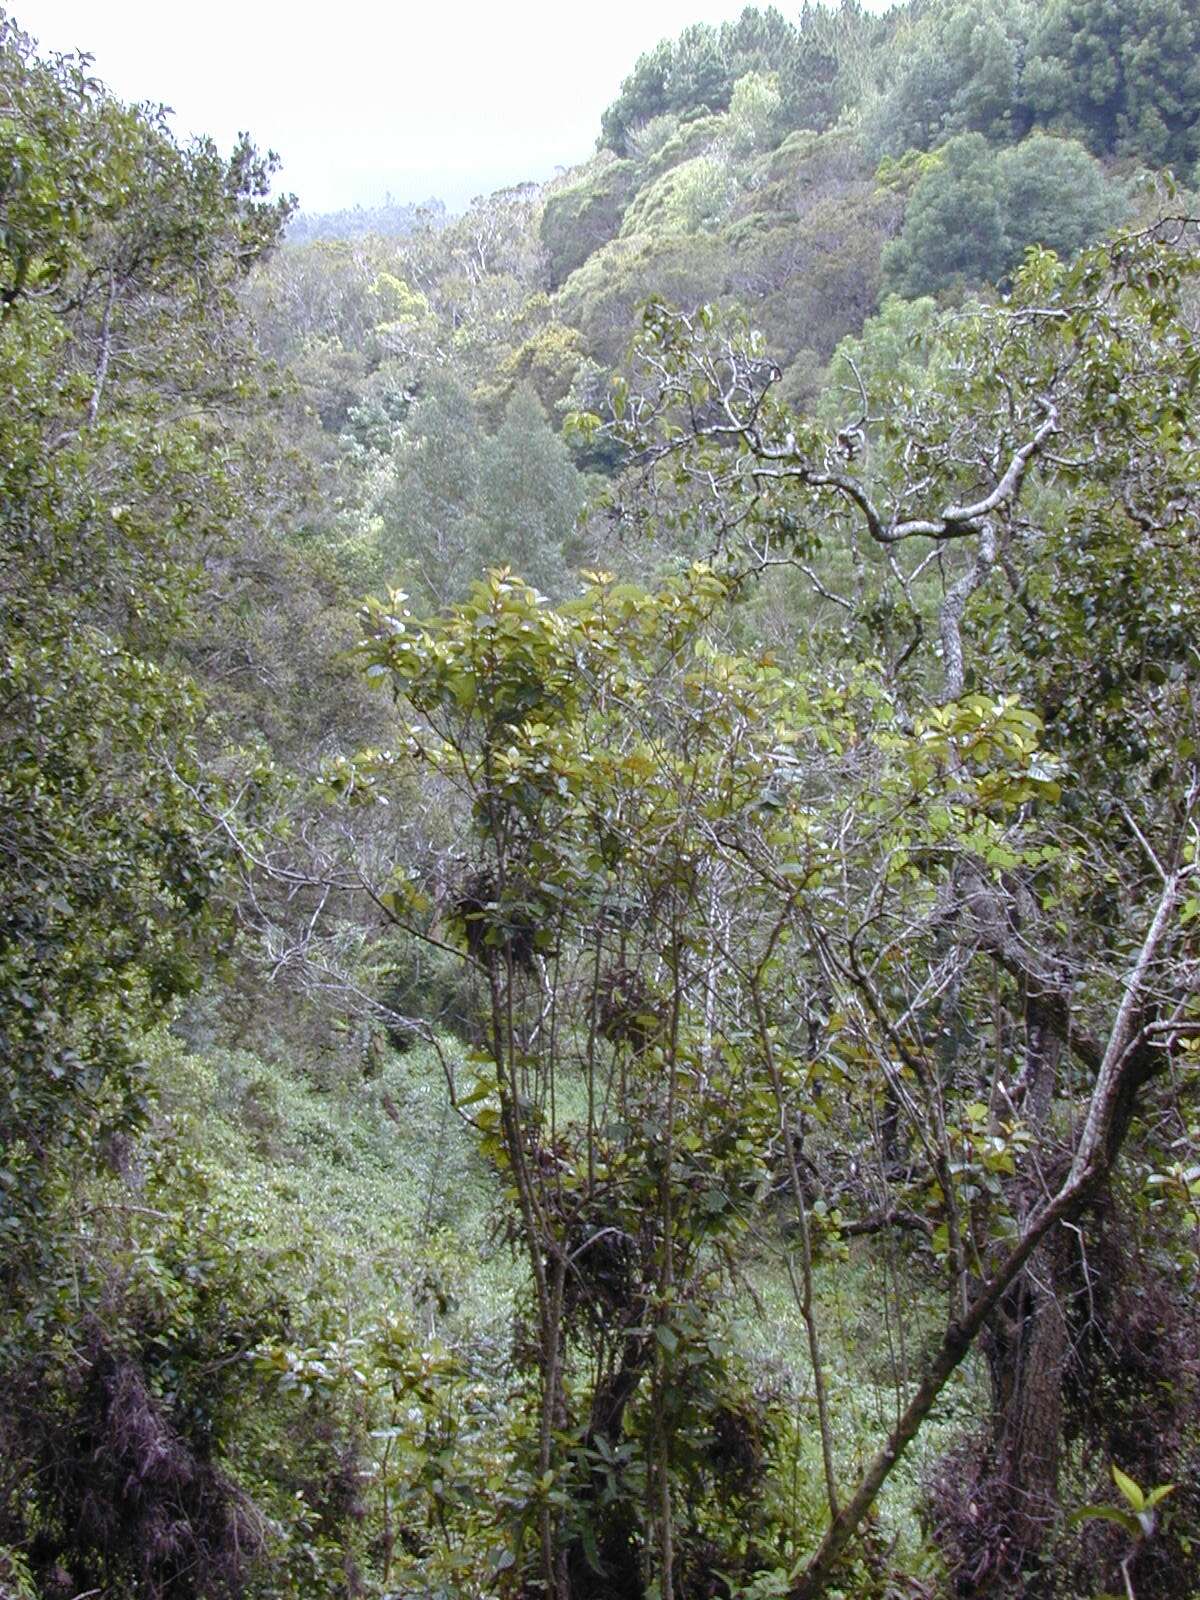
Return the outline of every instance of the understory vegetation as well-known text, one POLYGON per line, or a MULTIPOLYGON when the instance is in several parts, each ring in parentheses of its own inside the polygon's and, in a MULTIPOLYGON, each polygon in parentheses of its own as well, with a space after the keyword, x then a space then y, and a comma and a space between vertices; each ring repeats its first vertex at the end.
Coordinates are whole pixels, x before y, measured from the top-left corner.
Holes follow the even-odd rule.
POLYGON ((691 27, 635 62, 581 168, 446 212, 436 201, 299 217, 248 138, 228 154, 110 96, 83 57, 48 57, 0 12, 0 1106, 0 1591, 14 1600, 385 1600, 1094 1600, 1194 1600, 1200 1592, 1200 676, 1198 504, 1200 13, 1185 0, 912 0, 877 16, 846 0, 691 27))

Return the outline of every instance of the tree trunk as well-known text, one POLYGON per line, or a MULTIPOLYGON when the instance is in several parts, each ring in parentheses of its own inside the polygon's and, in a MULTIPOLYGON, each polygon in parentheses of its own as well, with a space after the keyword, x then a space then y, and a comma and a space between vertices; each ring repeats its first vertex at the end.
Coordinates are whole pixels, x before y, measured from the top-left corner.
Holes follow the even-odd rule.
POLYGON ((992 1393, 991 1434, 983 1477, 977 1488, 982 1514, 963 1526, 974 1530, 974 1547, 965 1539, 966 1568, 958 1592, 968 1595, 1001 1594, 1004 1584, 1017 1584, 1016 1593, 1026 1594, 1024 1575, 1036 1566, 1058 1511, 1058 1484, 1062 1429, 1062 1395, 1069 1350, 1068 1322, 1057 1289, 1066 1276, 1071 1240, 1070 1231, 1060 1226, 1038 1248, 981 1340, 989 1366, 992 1393))
MULTIPOLYGON (((639 1551, 639 1526, 630 1497, 623 1496, 605 1505, 606 1474, 598 1465, 580 1491, 583 1515, 593 1532, 593 1547, 589 1550, 582 1539, 575 1539, 569 1553, 569 1571, 573 1600, 642 1600, 644 1592, 639 1551)), ((591 1418, 584 1442, 587 1448, 594 1448, 599 1437, 615 1449, 622 1437, 625 1411, 635 1394, 650 1363, 653 1345, 640 1330, 626 1335, 617 1367, 597 1387, 591 1409, 591 1418)))
MULTIPOLYGON (((997 1308, 980 1338, 991 1378, 990 1434, 969 1506, 960 1506, 955 1541, 960 1559, 959 1592, 967 1596, 1002 1592, 1003 1586, 1015 1582, 1024 1593, 1024 1574, 1036 1567, 1056 1514, 1062 1426, 1062 1393, 1069 1350, 1068 1324, 1059 1291, 1069 1269, 1071 1234, 1060 1224, 1045 1237, 997 1308)), ((1044 1144, 1062 1046, 1040 1017, 1026 1017, 1026 1063, 1016 1090, 1027 1124, 1044 1144)), ((1025 1224, 1036 1201, 1031 1197, 1021 1221, 1025 1224)))
POLYGON ((865 1469, 853 1494, 844 1502, 790 1591, 790 1600, 816 1600, 823 1595, 848 1544, 857 1533, 893 1469, 926 1420, 939 1395, 1042 1246, 1066 1222, 1073 1220, 1108 1177, 1136 1109, 1139 1091, 1165 1065, 1166 1055, 1154 1046, 1146 1029, 1150 979, 1173 919, 1182 886, 1194 868, 1181 866, 1168 876, 1141 947, 1127 978, 1104 1051, 1070 1029, 1071 1013, 1067 997, 1042 996, 1035 1015, 1088 1066, 1095 1065, 1095 1080, 1068 1174, 1055 1192, 1047 1190, 1021 1228, 1017 1242, 994 1268, 960 1318, 950 1322, 917 1387, 882 1447, 865 1469))

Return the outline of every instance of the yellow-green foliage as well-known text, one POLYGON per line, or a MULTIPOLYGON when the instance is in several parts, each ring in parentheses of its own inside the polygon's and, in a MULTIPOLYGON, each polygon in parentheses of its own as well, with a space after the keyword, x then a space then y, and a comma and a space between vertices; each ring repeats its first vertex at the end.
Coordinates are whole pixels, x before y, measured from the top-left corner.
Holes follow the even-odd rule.
POLYGON ((705 226, 718 224, 729 208, 736 188, 726 152, 718 147, 695 156, 668 171, 641 190, 626 212, 621 229, 622 239, 643 233, 656 234, 694 233, 705 226))
POLYGON ((38 1600, 37 1591, 25 1559, 18 1551, 0 1545, 0 1594, 4 1595, 6 1600, 38 1600))
POLYGON ((897 157, 883 156, 876 170, 876 181, 881 188, 907 195, 926 174, 943 166, 945 161, 944 146, 929 152, 910 149, 897 157))
POLYGON ((613 240, 576 271, 559 292, 558 303, 563 320, 580 327, 588 349, 600 360, 615 362, 627 348, 635 323, 636 307, 651 294, 658 293, 678 304, 692 306, 725 294, 731 257, 722 236, 703 234, 689 236, 683 233, 665 237, 641 235, 613 240))
POLYGON ((802 214, 827 194, 839 199, 853 185, 870 185, 870 174, 852 138, 840 128, 820 135, 804 131, 792 134, 779 147, 751 164, 743 190, 742 210, 765 214, 777 225, 802 214))
POLYGON ((712 114, 698 117, 683 124, 646 162, 642 177, 643 184, 652 183, 672 168, 704 152, 711 144, 729 135, 729 120, 724 114, 712 114))
POLYGON ((498 426, 505 407, 517 387, 526 383, 533 389, 549 415, 554 416, 557 407, 569 392, 588 354, 579 330, 554 321, 539 328, 518 346, 503 357, 497 369, 480 383, 474 397, 492 428, 498 426))
POLYGON ((412 319, 419 320, 429 315, 430 309, 427 297, 390 271, 382 271, 369 286, 367 293, 376 303, 383 322, 412 319))
POLYGON ((549 258, 550 281, 552 286, 560 284, 594 251, 617 233, 626 207, 636 187, 637 166, 634 161, 618 160, 605 151, 578 174, 573 182, 555 190, 547 197, 540 221, 540 236, 549 258))
POLYGON ((784 177, 793 169, 797 161, 807 159, 815 149, 819 148, 826 136, 810 130, 799 129, 792 132, 774 149, 761 158, 755 169, 762 182, 772 182, 784 177))
POLYGON ((777 73, 750 72, 738 79, 734 86, 728 115, 731 125, 733 148, 740 153, 770 148, 778 138, 782 105, 777 73))

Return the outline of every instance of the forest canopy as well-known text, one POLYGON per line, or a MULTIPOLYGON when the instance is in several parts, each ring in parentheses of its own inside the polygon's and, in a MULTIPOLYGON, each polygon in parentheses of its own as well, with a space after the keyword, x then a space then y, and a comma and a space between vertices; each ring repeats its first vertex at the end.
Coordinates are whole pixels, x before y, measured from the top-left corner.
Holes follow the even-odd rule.
POLYGON ((0 13, 0 872, 0 1592, 26 1600, 500 1596, 502 1600, 1004 1600, 1188 1600, 1200 1586, 1200 1118, 1197 319, 1200 18, 1185 0, 914 0, 878 14, 849 0, 692 25, 632 63, 583 165, 446 211, 436 199, 299 215, 248 136, 227 153, 108 93, 84 56, 48 56, 0 13))

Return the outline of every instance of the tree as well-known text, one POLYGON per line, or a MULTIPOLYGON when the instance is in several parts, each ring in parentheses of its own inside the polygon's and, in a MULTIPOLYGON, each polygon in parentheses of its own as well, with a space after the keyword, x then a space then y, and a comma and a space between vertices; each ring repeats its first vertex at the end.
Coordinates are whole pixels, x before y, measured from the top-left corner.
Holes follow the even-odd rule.
POLYGON ((136 1028, 194 980, 188 949, 221 870, 221 854, 194 807, 189 734, 200 722, 200 698, 173 664, 201 557, 227 530, 250 478, 232 442, 224 458, 215 447, 241 394, 252 396, 253 355, 234 333, 233 287, 278 235, 287 207, 264 202, 268 171, 244 143, 227 164, 206 141, 181 151, 158 123, 110 102, 77 61, 37 62, 28 41, 6 22, 0 26, 0 65, 12 111, 3 131, 12 148, 14 180, 6 191, 0 359, 17 402, 6 412, 3 547, 4 715, 11 756, 2 778, 6 909, 0 949, 6 995, 2 1130, 11 1161, 28 1176, 7 1198, 19 1209, 32 1199, 38 1165, 138 1116, 136 1028))
POLYGON ((1032 19, 1024 0, 994 0, 989 4, 943 4, 924 10, 896 40, 896 59, 891 65, 889 86, 869 114, 870 142, 880 154, 898 156, 908 149, 932 150, 953 135, 975 131, 996 142, 1019 138, 1025 130, 1020 108, 1019 72, 1032 19))
POLYGON ((976 283, 997 281, 1018 264, 1025 249, 1036 244, 1068 256, 1093 241, 1128 216, 1128 202, 1119 188, 1107 179, 1099 163, 1076 141, 1035 133, 1017 145, 993 152, 979 134, 960 135, 945 143, 914 188, 900 237, 884 249, 884 271, 896 290, 911 297, 976 283))
POLYGON ((1096 153, 1120 152, 1187 171, 1200 153, 1200 73, 1197 66, 1200 23, 1191 7, 1176 0, 1140 0, 1136 6, 1121 6, 1113 0, 1057 0, 1043 11, 1032 34, 1021 88, 1036 118, 1080 137, 1096 153))
POLYGON ((653 183, 646 185, 630 207, 622 226, 622 236, 692 234, 720 223, 727 213, 734 190, 727 155, 718 148, 697 155, 674 166, 653 183))
POLYGON ((775 64, 779 76, 784 118, 789 127, 825 131, 835 123, 844 107, 855 104, 874 77, 872 62, 879 29, 887 25, 855 0, 844 0, 836 7, 805 0, 800 12, 794 41, 775 64))
POLYGON ((619 98, 604 112, 601 123, 600 147, 610 149, 618 155, 625 155, 625 137, 630 130, 669 110, 666 83, 672 67, 674 51, 671 41, 663 39, 652 51, 640 56, 631 74, 623 81, 619 98))
POLYGON ((910 299, 956 286, 996 280, 1007 261, 1005 221, 993 155, 982 133, 956 135, 940 149, 938 164, 920 179, 910 199, 901 236, 885 248, 883 259, 886 280, 896 292, 910 299))
POLYGON ((497 434, 485 443, 480 456, 479 512, 486 530, 477 553, 483 567, 502 564, 522 572, 533 585, 547 594, 562 595, 572 587, 567 549, 586 498, 585 481, 572 462, 566 443, 551 427, 536 394, 526 386, 518 386, 509 399, 497 434))
MULTIPOLYGON (((812 554, 833 541, 860 547, 857 583, 886 576, 909 639, 878 666, 890 733, 862 733, 858 787, 826 834, 839 888, 831 894, 814 864, 794 907, 802 929, 792 980, 830 1022, 820 1047, 878 1132, 872 1228, 899 1224, 905 1196, 934 1195, 928 1222, 948 1301, 945 1330, 866 1473, 844 1496, 793 1584, 796 1597, 822 1593, 856 1528, 957 1366, 979 1341, 988 1354, 994 1409, 970 1479, 973 1523, 959 1523, 957 1548, 988 1592, 1024 1592, 1024 1574, 1044 1559, 1060 1492, 1068 1384, 1111 1382, 1102 1353, 1089 1346, 1087 1377, 1071 1364, 1071 1306, 1047 1286, 1087 1267, 1077 1252, 1139 1117, 1185 1118, 1171 1073, 1196 1050, 1190 926, 1200 804, 1193 662, 1176 531, 1192 502, 1187 392, 1200 364, 1185 312, 1197 261, 1193 223, 1177 222, 1084 255, 1071 268, 1036 255, 1017 276, 1009 302, 946 323, 937 384, 914 392, 906 380, 862 396, 859 419, 827 432, 778 408, 761 345, 652 305, 640 389, 627 433, 679 525, 758 571, 791 553, 824 592, 812 554)), ((852 589, 839 600, 864 652, 875 645, 876 593, 852 589)), ((1074 1411, 1105 1449, 1115 1417, 1074 1411)))
POLYGON ((830 364, 830 382, 822 398, 822 413, 827 421, 840 420, 861 396, 860 383, 870 394, 885 384, 894 392, 905 392, 907 404, 938 378, 938 320, 936 303, 930 296, 908 301, 889 295, 877 315, 865 321, 861 335, 841 340, 830 364))
MULTIPOLYGON (((178 146, 160 115, 119 105, 89 76, 86 58, 40 59, 10 20, 0 18, 0 143, 6 177, 0 202, 0 375, 9 398, 0 425, 0 703, 6 758, 0 777, 0 1233, 0 1364, 7 1401, 0 1437, 0 1540, 27 1551, 39 1582, 78 1589, 112 1584, 146 1593, 244 1592, 262 1541, 224 1452, 243 1390, 227 1356, 282 1319, 249 1284, 244 1256, 213 1243, 198 1190, 177 1173, 195 1231, 148 1230, 103 1176, 126 1161, 149 1112, 145 1033, 170 1017, 230 936, 225 892, 230 845, 212 819, 237 803, 206 759, 216 738, 202 691, 186 669, 224 586, 235 535, 259 526, 269 466, 255 432, 267 386, 237 298, 249 268, 276 244, 290 205, 267 199, 271 168, 243 138, 227 160, 205 139, 178 146)), ((246 788, 265 793, 270 774, 252 760, 246 788)), ((166 1192, 147 1170, 145 1202, 166 1192)))
POLYGON ((1039 245, 1067 259, 1128 219, 1128 202, 1116 185, 1107 180, 1100 164, 1076 142, 1035 133, 1018 145, 1000 152, 996 164, 1003 197, 1007 265, 1015 266, 1028 246, 1039 245))
POLYGON ((779 71, 797 42, 797 30, 774 5, 763 10, 747 5, 736 21, 724 23, 721 30, 724 51, 730 62, 734 81, 748 73, 768 75, 779 71))
POLYGON ((447 600, 467 587, 481 564, 479 511, 480 455, 484 434, 468 395, 453 379, 439 374, 428 381, 418 402, 411 407, 380 476, 373 500, 374 515, 382 522, 378 536, 378 571, 384 581, 400 577, 439 599, 447 600))
POLYGON ((595 170, 583 174, 570 184, 555 190, 547 196, 540 224, 540 235, 549 259, 549 277, 551 289, 557 288, 597 249, 617 234, 626 208, 635 191, 635 168, 632 162, 607 159, 601 164, 598 157, 595 170))
POLYGON ((445 605, 464 595, 489 565, 518 562, 531 580, 551 592, 561 592, 566 579, 563 552, 582 507, 585 481, 572 463, 567 446, 551 427, 537 395, 527 384, 513 381, 496 434, 488 436, 469 397, 454 382, 441 378, 429 382, 408 410, 386 457, 376 457, 368 517, 378 523, 370 536, 375 548, 373 580, 385 582, 402 579, 410 588, 445 605))
POLYGON ((675 45, 670 68, 664 86, 666 109, 682 114, 702 111, 721 111, 727 107, 732 88, 731 69, 719 30, 708 23, 695 23, 684 29, 675 45))
POLYGON ((582 338, 576 329, 557 321, 548 321, 541 324, 500 362, 493 376, 477 388, 474 397, 492 426, 498 424, 507 403, 522 385, 532 389, 546 412, 551 415, 561 411, 564 400, 589 364, 582 338))
POLYGON ((778 141, 781 130, 782 102, 776 76, 750 72, 737 79, 732 92, 729 111, 735 151, 740 154, 773 147, 778 141))
MULTIPOLYGON (((817 703, 776 668, 722 650, 708 630, 729 589, 701 564, 652 593, 591 573, 582 596, 553 612, 523 583, 497 571, 447 614, 419 623, 393 598, 371 607, 365 662, 403 698, 411 756, 461 818, 468 851, 445 911, 483 993, 486 1034, 473 1083, 447 1064, 449 1093, 503 1177, 526 1281, 512 1408, 519 1417, 517 1495, 507 1536, 515 1580, 579 1600, 621 1592, 691 1593, 716 1565, 747 1577, 761 1567, 758 1542, 783 1536, 759 1490, 761 1453, 736 1438, 770 1426, 738 1377, 713 1299, 738 1241, 759 1211, 772 1152, 789 1174, 803 1229, 807 1215, 783 1094, 803 1068, 793 1055, 788 976, 778 959, 804 875, 805 797, 784 773, 825 785, 871 703, 853 693, 817 703)), ((413 937, 443 940, 421 876, 403 871, 374 890, 378 904, 413 937)), ((393 767, 366 757, 344 787, 380 787, 393 767)), ((825 1450, 832 1450, 816 1326, 809 1322, 825 1450)))
POLYGON ((728 244, 720 237, 703 233, 694 235, 677 234, 665 237, 644 233, 615 239, 593 255, 569 280, 560 295, 559 314, 563 321, 580 329, 588 353, 602 365, 615 366, 627 350, 631 329, 636 323, 636 308, 656 287, 681 304, 696 306, 726 287, 732 258, 728 244))

